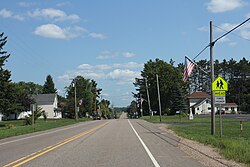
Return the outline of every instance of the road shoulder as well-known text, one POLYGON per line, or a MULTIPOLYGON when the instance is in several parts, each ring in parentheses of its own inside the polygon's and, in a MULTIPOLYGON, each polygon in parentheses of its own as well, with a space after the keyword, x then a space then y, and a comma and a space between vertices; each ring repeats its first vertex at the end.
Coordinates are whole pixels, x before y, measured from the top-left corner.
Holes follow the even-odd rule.
POLYGON ((222 155, 220 155, 216 149, 208 145, 205 145, 201 143, 178 136, 175 132, 170 129, 167 128, 167 125, 162 125, 162 124, 158 127, 162 130, 175 136, 180 138, 180 140, 178 146, 180 149, 188 155, 200 162, 202 164, 209 167, 211 166, 216 167, 222 167, 229 166, 238 167, 242 167, 246 166, 246 165, 230 160, 225 159, 222 155))

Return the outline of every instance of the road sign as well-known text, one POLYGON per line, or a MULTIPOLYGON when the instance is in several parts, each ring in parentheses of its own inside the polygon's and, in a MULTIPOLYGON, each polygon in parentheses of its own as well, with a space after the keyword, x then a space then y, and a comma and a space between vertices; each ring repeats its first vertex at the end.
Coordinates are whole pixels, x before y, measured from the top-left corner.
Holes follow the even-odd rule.
POLYGON ((216 96, 215 99, 215 104, 225 104, 226 102, 226 97, 224 96, 216 96))
POLYGON ((227 91, 228 89, 228 83, 221 77, 219 76, 213 81, 212 86, 212 90, 215 91, 227 91))
POLYGON ((215 97, 220 96, 226 96, 226 92, 224 91, 214 91, 214 93, 215 97))

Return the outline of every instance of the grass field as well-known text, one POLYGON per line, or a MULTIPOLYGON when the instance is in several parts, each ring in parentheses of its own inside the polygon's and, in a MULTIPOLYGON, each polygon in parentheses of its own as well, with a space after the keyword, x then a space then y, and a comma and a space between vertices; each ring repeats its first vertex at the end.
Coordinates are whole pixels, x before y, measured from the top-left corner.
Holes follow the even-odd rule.
MULTIPOLYGON (((47 121, 41 120, 40 119, 36 121, 35 128, 34 128, 30 125, 24 125, 24 120, 6 121, 4 121, 0 122, 0 139, 29 133, 46 130, 54 128, 68 125, 78 123, 73 119, 59 119, 55 120, 49 119, 47 121)), ((80 118, 78 122, 86 121, 92 119, 86 118, 80 118)))
MULTIPOLYGON (((211 128, 210 117, 196 117, 192 120, 188 120, 187 118, 182 118, 181 120, 179 116, 162 116, 162 123, 170 124, 169 128, 175 131, 179 135, 183 137, 203 143, 218 148, 220 152, 225 158, 234 160, 238 162, 244 163, 250 166, 250 122, 243 122, 243 131, 241 134, 240 127, 240 120, 235 118, 223 118, 223 126, 222 130, 223 134, 220 138, 219 131, 219 119, 220 118, 216 117, 216 127, 215 129, 216 133, 213 137, 211 134, 211 128)), ((150 122, 156 123, 160 122, 159 116, 155 116, 151 118, 147 116, 142 118, 150 122)))

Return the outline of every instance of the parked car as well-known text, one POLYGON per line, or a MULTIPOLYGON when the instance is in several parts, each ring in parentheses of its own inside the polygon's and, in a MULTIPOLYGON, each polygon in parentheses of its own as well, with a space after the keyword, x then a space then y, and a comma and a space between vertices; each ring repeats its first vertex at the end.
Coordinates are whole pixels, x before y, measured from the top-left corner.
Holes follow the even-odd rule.
POLYGON ((101 116, 99 116, 98 114, 93 116, 93 120, 101 120, 101 116))

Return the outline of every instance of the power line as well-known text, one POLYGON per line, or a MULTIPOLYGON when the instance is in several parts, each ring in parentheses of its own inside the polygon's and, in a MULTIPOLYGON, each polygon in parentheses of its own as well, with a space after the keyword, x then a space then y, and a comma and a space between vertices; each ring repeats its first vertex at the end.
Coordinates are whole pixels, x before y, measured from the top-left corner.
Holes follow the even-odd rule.
POLYGON ((210 43, 201 50, 193 59, 194 60, 204 52, 210 45, 214 45, 217 41, 221 39, 227 35, 231 33, 238 28, 250 20, 250 18, 247 19, 241 23, 230 30, 224 34, 217 38, 217 39, 210 43))
POLYGON ((217 43, 216 42, 230 33, 244 24, 250 20, 250 18, 249 18, 240 24, 236 26, 232 29, 226 33, 217 38, 213 43, 217 43))
POLYGON ((209 43, 208 45, 203 48, 193 59, 194 60, 204 52, 210 45, 209 43))
MULTIPOLYGON (((245 38, 235 33, 232 33, 232 34, 245 40, 250 41, 250 39, 245 38)), ((213 26, 225 32, 226 32, 228 31, 218 26, 214 25, 213 26)))

